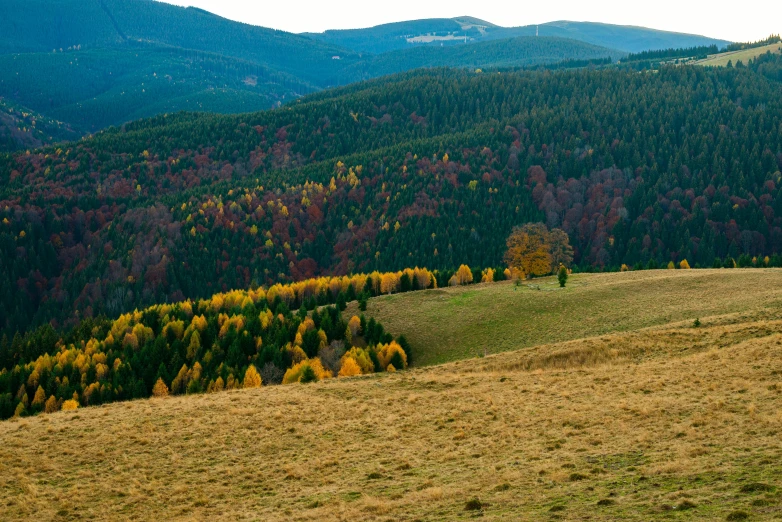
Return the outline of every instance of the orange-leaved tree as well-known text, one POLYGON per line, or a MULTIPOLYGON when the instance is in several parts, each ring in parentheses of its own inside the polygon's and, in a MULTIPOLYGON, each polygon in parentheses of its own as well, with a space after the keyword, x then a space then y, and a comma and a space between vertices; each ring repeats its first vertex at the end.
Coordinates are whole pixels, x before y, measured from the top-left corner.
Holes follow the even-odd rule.
POLYGON ((573 257, 573 250, 569 243, 568 236, 564 231, 557 229, 549 230, 543 223, 529 223, 520 227, 516 227, 506 241, 507 248, 505 261, 511 270, 516 270, 528 275, 542 276, 552 273, 558 266, 571 264, 573 257))
POLYGON ((461 285, 465 285, 473 282, 473 275, 471 270, 469 266, 462 264, 457 271, 455 276, 457 280, 457 284, 461 285))
POLYGON ((340 370, 338 376, 341 377, 348 377, 352 376, 361 375, 362 371, 357 362, 351 357, 345 357, 342 361, 340 370))

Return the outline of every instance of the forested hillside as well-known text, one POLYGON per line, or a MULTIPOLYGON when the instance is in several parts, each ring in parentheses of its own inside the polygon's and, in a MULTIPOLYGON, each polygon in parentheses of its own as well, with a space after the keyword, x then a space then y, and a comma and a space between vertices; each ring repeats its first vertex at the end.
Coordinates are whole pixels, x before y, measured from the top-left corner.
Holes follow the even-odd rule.
POLYGON ((220 391, 227 389, 259 387, 263 384, 284 384, 407 369, 410 350, 403 336, 395 340, 376 320, 354 315, 349 320, 341 315, 347 301, 397 291, 421 290, 438 286, 434 273, 417 268, 391 273, 312 279, 289 284, 212 295, 210 299, 158 305, 122 315, 112 321, 86 319, 63 336, 45 327, 23 342, 0 343, 0 419, 29 414, 145 397, 220 391))
MULTIPOLYGON (((55 50, 77 47, 84 49, 106 48, 136 42, 208 52, 246 60, 294 75, 306 81, 318 80, 318 84, 329 85, 328 77, 341 67, 332 59, 333 55, 344 53, 342 49, 287 32, 234 22, 195 8, 183 8, 151 0, 65 0, 54 3, 43 0, 9 0, 6 14, 0 22, 0 32, 3 36, 1 53, 50 53, 55 50)), ((349 61, 351 53, 342 57, 349 61)))
POLYGON ((63 141, 71 141, 77 139, 82 135, 68 125, 44 116, 19 105, 0 98, 0 152, 10 152, 24 148, 28 149, 37 148, 50 144, 63 141))
MULTIPOLYGON (((541 38, 534 38, 537 28, 502 28, 474 18, 420 20, 356 30, 300 35, 234 22, 196 8, 183 8, 151 0, 63 0, 58 2, 9 0, 0 21, 0 97, 46 119, 61 122, 79 136, 136 119, 183 110, 232 114, 269 109, 318 90, 421 67, 510 68, 549 65, 559 61, 570 67, 614 61, 632 50, 726 43, 706 38, 610 25, 557 23, 542 26, 541 38)), ((4 148, 34 141, 18 137, 4 140, 4 148)), ((39 140, 43 145, 58 141, 56 135, 50 140, 39 140)))
POLYGON ((504 39, 457 46, 416 46, 401 50, 385 53, 367 60, 360 61, 346 70, 350 76, 365 79, 401 72, 411 69, 426 67, 454 67, 487 68, 524 67, 559 63, 564 61, 608 59, 609 63, 625 56, 622 52, 573 40, 553 37, 537 37, 532 36, 504 39))
POLYGON ((443 270, 465 262, 474 267, 500 266, 506 237, 514 225, 541 220, 570 234, 578 266, 602 268, 673 261, 712 266, 715 258, 782 254, 781 196, 782 132, 781 84, 770 79, 782 66, 780 56, 767 55, 749 67, 726 69, 667 67, 654 74, 615 70, 481 74, 447 70, 411 73, 314 95, 275 111, 236 116, 181 114, 138 121, 68 146, 6 156, 0 163, 0 260, 3 330, 8 337, 33 325, 101 314, 113 315, 158 302, 210 296, 214 292, 313 276, 420 266, 443 270))
POLYGON ((116 48, 96 49, 30 54, 0 54, 0 89, 21 105, 29 107, 89 132, 143 117, 183 110, 213 112, 254 112, 280 104, 317 88, 284 73, 275 72, 255 63, 219 55, 175 48, 134 44, 116 48))

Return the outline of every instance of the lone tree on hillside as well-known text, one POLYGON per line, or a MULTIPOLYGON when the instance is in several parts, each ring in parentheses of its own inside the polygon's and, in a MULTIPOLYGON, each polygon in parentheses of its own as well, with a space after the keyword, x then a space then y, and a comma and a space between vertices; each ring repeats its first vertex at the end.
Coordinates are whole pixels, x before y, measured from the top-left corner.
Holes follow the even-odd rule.
POLYGON ((557 229, 550 230, 542 223, 530 223, 514 229, 506 243, 508 249, 505 255, 505 261, 509 267, 528 275, 541 276, 551 274, 561 265, 569 265, 573 259, 573 250, 569 243, 568 235, 564 231, 557 229))
POLYGON ((558 280, 561 288, 564 288, 566 284, 568 277, 568 272, 567 268, 563 265, 560 265, 558 272, 558 280))

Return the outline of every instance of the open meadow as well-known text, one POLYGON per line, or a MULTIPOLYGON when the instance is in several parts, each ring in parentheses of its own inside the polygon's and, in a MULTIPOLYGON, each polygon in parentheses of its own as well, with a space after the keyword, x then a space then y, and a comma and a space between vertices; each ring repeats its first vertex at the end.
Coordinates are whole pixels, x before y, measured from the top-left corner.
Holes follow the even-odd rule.
POLYGON ((5 520, 461 520, 481 516, 486 520, 770 520, 782 518, 782 271, 768 270, 660 271, 574 276, 564 291, 540 279, 540 290, 499 284, 428 291, 371 300, 368 311, 396 334, 405 333, 414 347, 417 365, 431 365, 405 371, 256 389, 121 403, 0 422, 0 519, 5 520))
POLYGON ((694 63, 698 65, 707 66, 725 67, 730 60, 734 65, 739 61, 743 62, 745 65, 751 60, 759 56, 768 52, 774 54, 778 54, 782 53, 782 43, 775 43, 769 45, 741 50, 722 53, 710 56, 703 60, 694 63))
MULTIPOLYGON (((404 334, 413 347, 413 363, 417 366, 436 364, 544 344, 631 330, 709 316, 782 306, 782 270, 664 270, 600 274, 573 274, 565 289, 560 289, 555 278, 532 279, 517 288, 510 282, 486 284, 390 295, 369 300, 366 315, 374 317, 395 335, 404 334)), ((359 313, 356 303, 351 303, 345 313, 349 315, 359 313)))

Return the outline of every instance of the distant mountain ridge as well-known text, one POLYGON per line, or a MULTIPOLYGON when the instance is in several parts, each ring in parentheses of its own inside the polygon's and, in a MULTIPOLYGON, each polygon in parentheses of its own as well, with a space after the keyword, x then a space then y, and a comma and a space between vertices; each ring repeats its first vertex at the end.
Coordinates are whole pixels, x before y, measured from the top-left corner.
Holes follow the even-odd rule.
POLYGON ((329 30, 322 33, 305 33, 308 37, 359 52, 380 53, 408 48, 417 45, 452 45, 525 36, 543 36, 568 38, 629 53, 649 50, 716 45, 723 48, 729 41, 701 36, 630 26, 623 26, 590 22, 555 21, 543 24, 517 27, 504 27, 476 18, 464 16, 451 19, 428 19, 391 23, 363 29, 329 30))
MULTIPOLYGON (((21 111, 63 123, 68 132, 43 132, 38 138, 76 137, 139 118, 180 111, 236 113, 257 111, 275 107, 313 92, 421 67, 487 68, 496 67, 511 68, 537 66, 566 61, 618 60, 630 51, 709 44, 723 41, 646 29, 585 23, 557 22, 536 27, 505 28, 474 17, 420 20, 381 25, 373 28, 310 34, 296 34, 231 21, 200 9, 179 7, 151 0, 5 0, 0 25, 0 95, 21 111)), ((20 138, 17 120, 6 118, 0 125, 4 136, 18 136, 5 144, 30 142, 20 138)))

